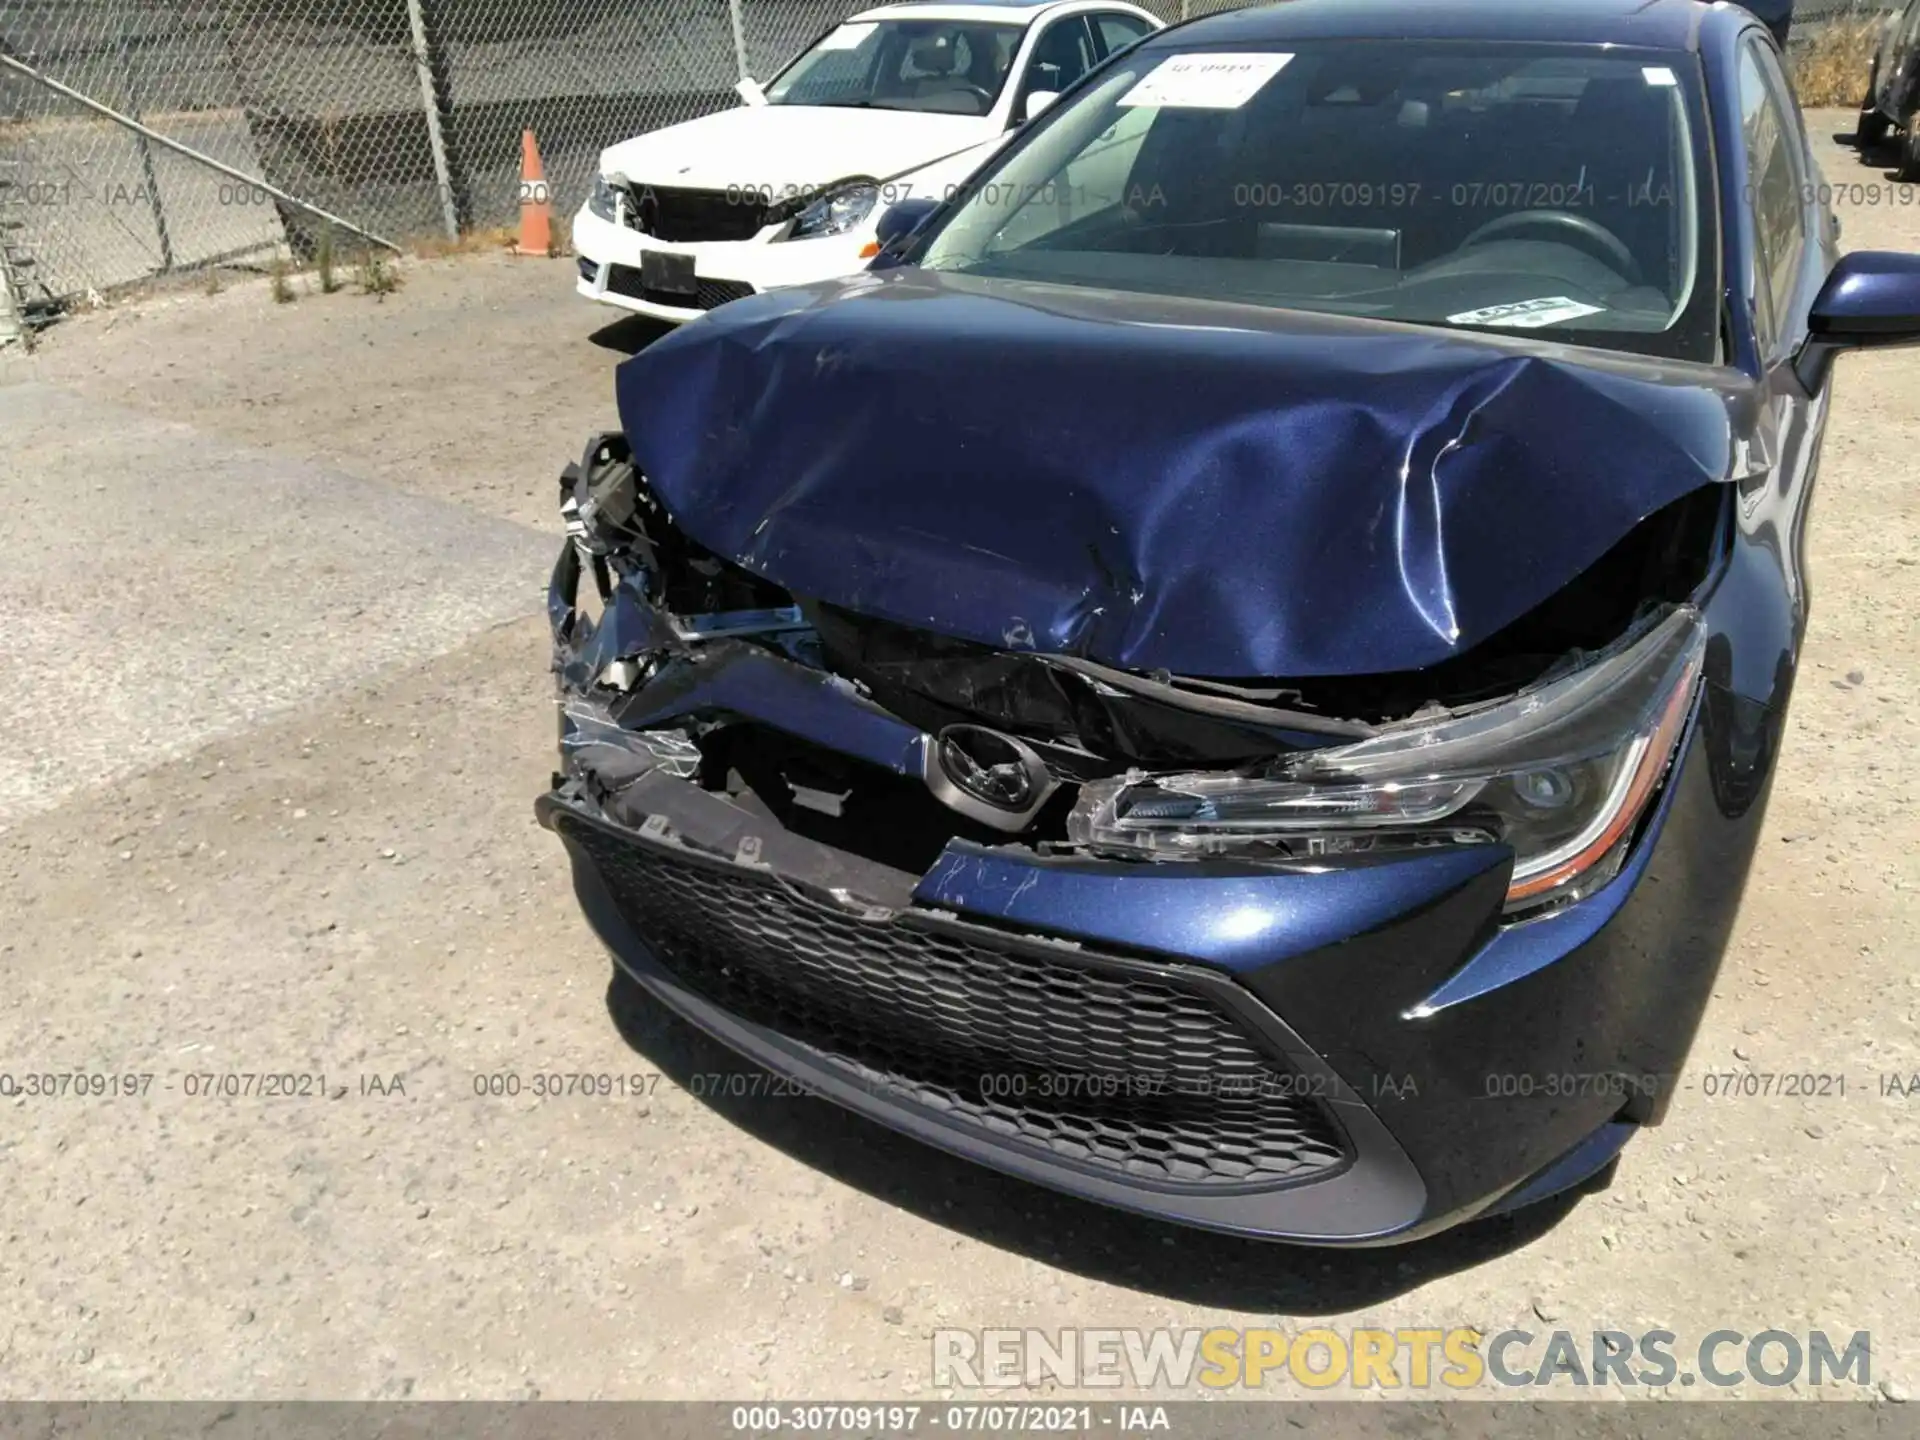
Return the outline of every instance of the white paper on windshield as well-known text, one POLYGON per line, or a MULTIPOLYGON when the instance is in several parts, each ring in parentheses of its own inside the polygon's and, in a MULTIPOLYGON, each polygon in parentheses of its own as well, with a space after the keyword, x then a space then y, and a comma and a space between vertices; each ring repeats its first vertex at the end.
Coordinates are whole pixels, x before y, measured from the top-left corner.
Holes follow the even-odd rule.
POLYGON ((1447 316, 1449 323, 1458 324, 1496 326, 1511 328, 1536 328, 1603 312, 1604 307, 1579 302, 1566 297, 1547 297, 1537 299, 1492 306, 1447 316))
POLYGON ((1169 59, 1137 83, 1117 102, 1121 107, 1158 107, 1236 110, 1244 105, 1294 57, 1291 53, 1254 54, 1231 52, 1227 53, 1177 55, 1169 59))
POLYGON ((825 51, 855 49, 877 29, 877 22, 843 24, 819 42, 816 48, 825 51))
POLYGON ((1643 78, 1648 85, 1669 87, 1677 86, 1677 78, 1673 70, 1667 67, 1643 67, 1643 78))

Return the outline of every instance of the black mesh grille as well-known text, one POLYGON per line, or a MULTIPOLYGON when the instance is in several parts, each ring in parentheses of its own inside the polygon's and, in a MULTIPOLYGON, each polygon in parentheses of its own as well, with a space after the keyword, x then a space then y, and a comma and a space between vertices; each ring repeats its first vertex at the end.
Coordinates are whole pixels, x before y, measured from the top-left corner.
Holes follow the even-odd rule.
POLYGON ((773 209, 748 192, 699 190, 636 185, 629 187, 625 214, 633 228, 663 241, 684 243, 749 240, 775 218, 773 209))
POLYGON ((680 292, 651 289, 643 286, 638 269, 615 264, 609 267, 606 289, 610 292, 674 308, 708 310, 755 293, 752 286, 744 282, 715 279, 697 279, 695 295, 689 296, 680 292))
POLYGON ((1312 1177, 1345 1158, 1339 1135, 1298 1074, 1265 1052, 1228 1008, 1164 971, 1035 956, 985 930, 931 924, 909 917, 872 921, 805 897, 778 880, 661 844, 620 839, 563 816, 559 823, 591 856, 620 910, 659 961, 690 989, 738 1016, 798 1041, 857 1082, 1057 1158, 1142 1180, 1200 1186, 1291 1182, 1312 1177))
POLYGON ((755 293, 753 287, 747 283, 728 280, 717 280, 699 279, 696 283, 696 303, 700 309, 705 310, 716 308, 733 300, 744 298, 755 293))

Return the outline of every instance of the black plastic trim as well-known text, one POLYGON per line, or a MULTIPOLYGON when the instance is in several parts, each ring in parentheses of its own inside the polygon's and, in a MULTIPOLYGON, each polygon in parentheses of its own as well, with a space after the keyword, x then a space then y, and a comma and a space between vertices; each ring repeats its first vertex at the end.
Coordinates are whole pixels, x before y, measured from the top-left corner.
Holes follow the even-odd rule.
POLYGON ((593 862, 557 821, 591 826, 624 843, 643 847, 673 845, 676 860, 722 866, 734 864, 612 823, 551 792, 535 804, 540 823, 559 834, 572 862, 575 890, 586 916, 620 968, 668 1008, 756 1063, 888 1128, 1008 1174, 1123 1210, 1232 1234, 1330 1245, 1375 1243, 1399 1239, 1419 1220, 1428 1196, 1419 1174, 1383 1124, 1326 1063, 1242 986, 1212 970, 1095 954, 997 930, 987 932, 944 915, 915 910, 911 922, 1005 948, 1027 947, 1051 960, 1143 973, 1171 974, 1227 1005, 1258 1037, 1304 1076, 1323 1081, 1337 1097, 1326 1106, 1346 1134, 1353 1159, 1341 1169, 1283 1186, 1196 1191, 1118 1179, 1045 1157, 853 1081, 840 1067, 824 1063, 818 1053, 766 1027, 742 1020, 684 986, 650 951, 619 911, 593 862))

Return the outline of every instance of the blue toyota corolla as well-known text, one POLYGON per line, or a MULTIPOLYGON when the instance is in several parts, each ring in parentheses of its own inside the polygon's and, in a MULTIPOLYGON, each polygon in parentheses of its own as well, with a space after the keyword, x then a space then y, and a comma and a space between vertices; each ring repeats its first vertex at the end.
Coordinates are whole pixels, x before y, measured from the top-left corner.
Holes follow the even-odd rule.
POLYGON ((621 434, 598 437, 561 483, 569 534, 551 588, 563 766, 538 812, 565 844, 584 911, 624 968, 661 1001, 763 1066, 919 1140, 1088 1199, 1221 1231, 1337 1245, 1403 1240, 1590 1182, 1667 1107, 1723 954, 1758 838, 1808 610, 1802 545, 1837 351, 1920 340, 1920 260, 1838 250, 1778 47, 1747 10, 1680 0, 1299 0, 1172 28, 1090 74, 954 195, 898 197, 871 273, 729 304, 620 366, 621 434))

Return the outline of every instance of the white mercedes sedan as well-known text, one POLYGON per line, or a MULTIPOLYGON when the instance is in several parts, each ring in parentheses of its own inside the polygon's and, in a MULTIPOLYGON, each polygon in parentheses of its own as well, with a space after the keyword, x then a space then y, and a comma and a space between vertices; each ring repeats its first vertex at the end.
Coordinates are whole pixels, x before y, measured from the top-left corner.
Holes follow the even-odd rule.
POLYGON ((887 205, 914 196, 946 197, 1018 126, 1108 57, 1162 26, 1149 11, 1113 0, 1061 0, 1057 3, 929 3, 922 1, 860 12, 820 38, 763 87, 748 79, 739 84, 742 106, 635 137, 603 151, 600 177, 573 222, 579 294, 666 321, 682 321, 749 293, 857 272, 877 248, 874 225, 887 205))

